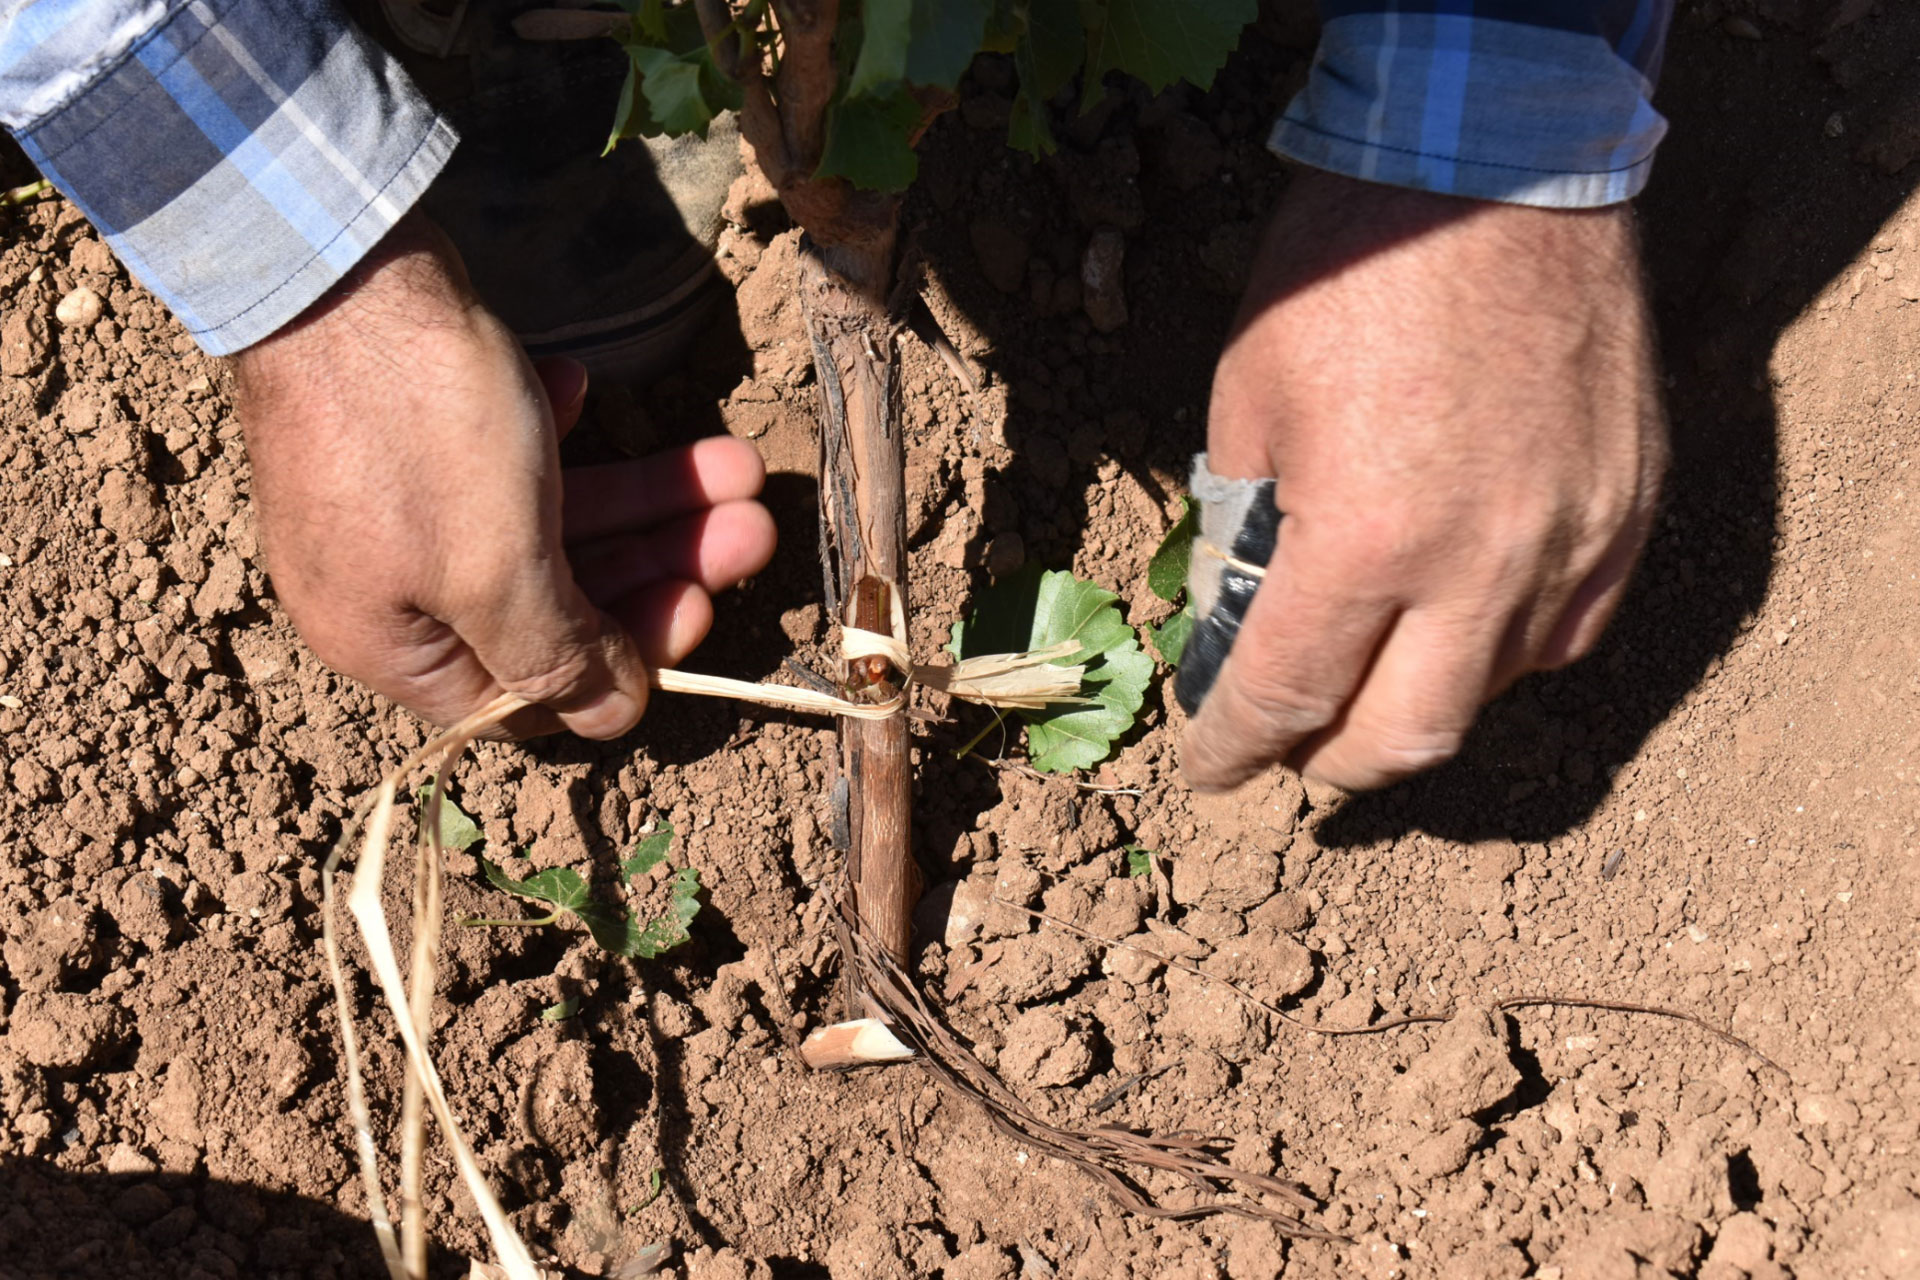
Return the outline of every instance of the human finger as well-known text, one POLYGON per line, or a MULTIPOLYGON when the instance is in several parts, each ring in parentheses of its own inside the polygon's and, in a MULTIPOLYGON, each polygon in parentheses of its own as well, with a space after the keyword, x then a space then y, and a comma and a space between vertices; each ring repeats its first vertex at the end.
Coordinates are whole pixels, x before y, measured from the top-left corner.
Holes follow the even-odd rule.
POLYGON ((684 661, 709 633, 714 617, 710 596, 699 584, 686 580, 665 579, 644 585, 609 605, 609 612, 631 636, 644 661, 653 669, 672 668, 684 661))
POLYGON ((565 356, 549 356, 533 361, 534 370, 551 406, 557 438, 564 439, 579 421, 583 409, 588 388, 588 371, 585 365, 565 356))
POLYGON ((578 581, 591 600, 602 603, 617 599, 648 583, 669 578, 695 582, 709 592, 721 591, 760 571, 771 558, 777 536, 773 519, 763 506, 749 499, 728 502, 658 527, 571 545, 567 553, 578 581))
POLYGON ((623 533, 724 503, 753 497, 760 492, 765 476, 764 462, 750 443, 726 436, 716 436, 682 448, 631 461, 568 469, 563 475, 562 537, 568 543, 623 533))
POLYGON ((1232 789, 1271 764, 1284 760, 1302 740, 1333 722, 1364 677, 1383 635, 1392 623, 1398 604, 1336 544, 1323 547, 1316 530, 1296 516, 1284 522, 1276 551, 1215 684, 1182 739, 1182 769, 1193 788, 1208 793, 1232 789))
POLYGON ((1335 721, 1297 746, 1286 762, 1305 776, 1348 790, 1366 790, 1382 786, 1450 759, 1458 750, 1487 694, 1500 651, 1507 611, 1412 609, 1400 613, 1351 701, 1335 721))
POLYGON ((566 728, 584 737, 604 739, 622 735, 638 721, 647 702, 647 671, 631 638, 613 618, 595 608, 573 580, 565 558, 557 554, 513 566, 506 577, 466 584, 466 605, 455 605, 447 619, 502 688, 555 711, 566 728))

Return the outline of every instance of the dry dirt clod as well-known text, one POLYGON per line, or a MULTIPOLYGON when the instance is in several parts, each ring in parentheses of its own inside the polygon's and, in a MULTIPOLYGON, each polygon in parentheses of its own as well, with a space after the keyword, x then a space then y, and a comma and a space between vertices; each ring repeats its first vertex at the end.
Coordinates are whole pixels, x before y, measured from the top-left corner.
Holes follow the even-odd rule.
POLYGON ((50 992, 95 967, 104 959, 96 911, 89 905, 72 898, 63 898, 47 906, 33 922, 31 935, 6 939, 3 956, 14 979, 25 991, 50 992))
POLYGON ((165 534, 171 525, 157 486, 144 477, 113 469, 102 480, 98 494, 101 524, 124 541, 153 541, 165 534))
POLYGON ((1019 291, 1025 279, 1030 250, 1026 237, 1004 222, 989 217, 972 221, 968 229, 973 250, 982 272, 993 287, 1003 293, 1011 294, 1019 291))
POLYGON ((1565 1244, 1553 1258, 1563 1280, 1658 1280, 1664 1276, 1692 1274, 1702 1238, 1699 1227, 1670 1215, 1647 1210, 1617 1209, 1602 1217, 1594 1230, 1565 1244))
POLYGON ((74 1070, 100 1066, 123 1046, 130 1029, 130 1021, 121 1006, 76 993, 58 992, 24 992, 16 1003, 8 1027, 7 1044, 29 1062, 53 1070, 74 1070))
POLYGON ((1013 1021, 1000 1052, 999 1066, 1005 1079, 1038 1087, 1057 1087, 1076 1083, 1085 1077, 1094 1063, 1091 1032, 1073 1023, 1057 1006, 1028 1010, 1013 1021))
POLYGON ((1502 1020, 1490 1012, 1469 1010, 1459 1014, 1435 1033, 1435 1046, 1415 1060, 1389 1090, 1389 1108, 1397 1118, 1429 1130, 1441 1130, 1457 1120, 1473 1117, 1509 1095, 1522 1078, 1510 1058, 1502 1020))
POLYGON ((1855 1206, 1835 1224, 1834 1239, 1844 1242, 1839 1256, 1848 1269, 1838 1273, 1874 1280, 1894 1280, 1920 1273, 1920 1197, 1897 1187, 1882 1187, 1863 1194, 1855 1206))
POLYGON ((10 377, 25 377, 36 373, 46 362, 50 349, 46 321, 38 312, 28 307, 15 305, 9 312, 4 322, 0 324, 0 372, 10 377))
POLYGON ((1715 1133, 1701 1125, 1681 1132, 1643 1180, 1648 1206, 1694 1222, 1708 1223, 1730 1215, 1733 1209, 1727 1152, 1715 1133))

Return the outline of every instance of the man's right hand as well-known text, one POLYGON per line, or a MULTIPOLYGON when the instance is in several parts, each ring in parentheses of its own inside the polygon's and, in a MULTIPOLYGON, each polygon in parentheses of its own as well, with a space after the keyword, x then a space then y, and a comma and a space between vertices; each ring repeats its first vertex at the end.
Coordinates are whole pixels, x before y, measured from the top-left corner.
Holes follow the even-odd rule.
POLYGON ((475 298, 453 247, 422 215, 405 218, 354 272, 292 324, 235 357, 239 411, 250 455, 259 528, 277 596, 314 652, 331 666, 441 725, 458 721, 507 690, 538 704, 509 725, 518 736, 568 729, 590 738, 614 738, 633 727, 647 704, 647 668, 676 665, 703 638, 713 619, 709 594, 756 572, 770 560, 775 539, 771 518, 756 501, 764 467, 750 444, 722 437, 653 458, 560 472, 556 442, 578 417, 586 388, 585 369, 564 359, 533 368, 510 332, 475 298))

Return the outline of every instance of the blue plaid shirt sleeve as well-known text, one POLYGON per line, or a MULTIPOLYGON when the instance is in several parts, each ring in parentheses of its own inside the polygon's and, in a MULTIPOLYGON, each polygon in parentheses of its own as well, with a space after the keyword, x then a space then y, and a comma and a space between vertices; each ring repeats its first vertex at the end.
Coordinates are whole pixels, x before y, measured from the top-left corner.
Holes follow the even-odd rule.
POLYGON ((456 139, 388 56, 347 21, 331 0, 0 0, 0 119, 43 173, 85 213, 128 269, 162 300, 208 353, 227 354, 253 344, 295 317, 340 278, 401 217, 445 164, 456 139))
POLYGON ((1322 35, 1306 87, 1286 109, 1270 140, 1274 151, 1305 164, 1366 180, 1448 194, 1546 207, 1597 207, 1629 200, 1643 188, 1667 122, 1650 104, 1674 0, 1320 0, 1322 35))

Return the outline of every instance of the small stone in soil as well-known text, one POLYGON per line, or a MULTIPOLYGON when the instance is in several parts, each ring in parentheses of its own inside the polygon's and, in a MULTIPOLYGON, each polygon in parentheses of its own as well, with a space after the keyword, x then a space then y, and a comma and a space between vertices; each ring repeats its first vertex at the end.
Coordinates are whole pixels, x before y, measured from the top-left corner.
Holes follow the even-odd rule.
POLYGON ((1123 235, 1118 230, 1104 229, 1093 234, 1082 260, 1083 309, 1096 329, 1103 333, 1113 332, 1126 324, 1129 317, 1124 291, 1124 265, 1125 243, 1123 235))
POLYGON ((92 288, 82 285, 69 292, 56 306, 55 317, 63 326, 84 332, 92 327, 101 318, 104 309, 102 299, 92 288))

